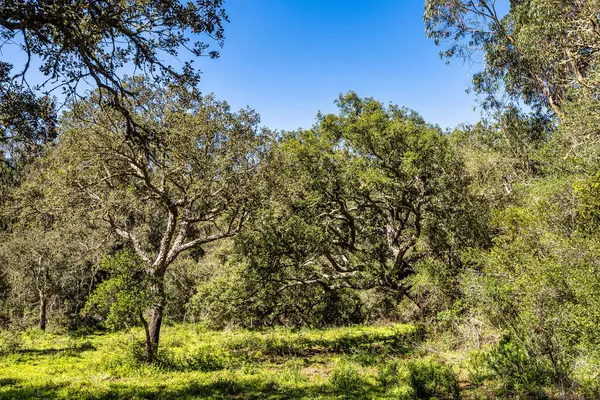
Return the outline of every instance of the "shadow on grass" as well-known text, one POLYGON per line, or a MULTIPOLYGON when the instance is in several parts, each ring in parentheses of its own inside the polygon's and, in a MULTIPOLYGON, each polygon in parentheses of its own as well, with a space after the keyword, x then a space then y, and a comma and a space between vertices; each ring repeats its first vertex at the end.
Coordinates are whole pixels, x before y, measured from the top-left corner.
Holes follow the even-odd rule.
POLYGON ((0 379, 0 400, 34 399, 58 399, 58 392, 66 386, 63 384, 48 384, 39 386, 37 385, 29 385, 23 381, 11 378, 7 379, 0 379))
POLYGON ((359 354, 368 354, 375 355, 388 354, 401 355, 409 353, 413 350, 416 343, 421 340, 418 332, 403 332, 390 334, 371 334, 367 333, 355 335, 347 335, 336 338, 313 338, 301 336, 287 338, 272 336, 253 336, 235 340, 226 345, 234 354, 251 356, 255 354, 267 356, 308 357, 320 354, 342 354, 346 355, 359 354))
POLYGON ((323 398, 364 399, 383 394, 378 388, 365 382, 351 391, 341 392, 328 385, 318 385, 307 387, 280 387, 276 383, 257 380, 251 381, 237 381, 229 379, 220 379, 210 383, 192 383, 186 386, 174 389, 164 388, 149 388, 133 385, 114 385, 103 391, 76 391, 63 385, 52 384, 39 386, 30 385, 23 381, 11 380, 9 384, 0 387, 0 400, 27 399, 43 399, 52 400, 56 399, 105 400, 125 399, 154 400, 181 399, 222 399, 255 400, 266 399, 279 400, 290 399, 323 398))
POLYGON ((41 357, 48 356, 64 356, 71 357, 76 356, 81 353, 85 351, 96 350, 96 347, 91 344, 92 343, 87 342, 74 346, 59 348, 37 349, 23 348, 16 350, 13 354, 25 356, 41 357))
POLYGON ((0 388, 4 386, 14 385, 18 383, 18 380, 14 378, 0 378, 0 388))
POLYGON ((298 335, 285 336, 252 334, 226 342, 223 349, 203 348, 176 356, 166 348, 159 355, 158 366, 165 371, 194 371, 211 372, 220 370, 230 367, 238 367, 247 362, 262 362, 267 360, 277 363, 282 363, 293 357, 309 358, 322 355, 327 356, 338 354, 351 357, 355 361, 363 365, 372 365, 378 362, 380 356, 396 356, 408 354, 414 350, 415 344, 420 338, 418 334, 414 332, 392 332, 384 334, 362 333, 345 335, 335 338, 323 338, 298 335), (229 357, 226 353, 230 353, 234 357, 229 357))

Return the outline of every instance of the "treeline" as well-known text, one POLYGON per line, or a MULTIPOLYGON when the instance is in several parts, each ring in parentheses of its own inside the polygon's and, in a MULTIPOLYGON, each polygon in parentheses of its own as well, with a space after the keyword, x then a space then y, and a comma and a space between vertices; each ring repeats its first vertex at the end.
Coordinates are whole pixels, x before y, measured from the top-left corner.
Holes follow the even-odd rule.
MULTIPOLYGON (((82 97, 72 90, 67 109, 58 115, 49 96, 30 92, 6 69, 2 77, 2 125, 0 285, 0 322, 4 328, 48 327, 119 329, 143 325, 149 362, 156 356, 162 322, 193 321, 213 327, 333 326, 394 320, 419 322, 430 333, 450 332, 464 346, 494 345, 483 357, 487 372, 504 381, 507 388, 527 391, 546 384, 595 396, 600 322, 600 197, 599 98, 600 4, 595 0, 562 1, 534 0, 511 1, 509 13, 500 17, 493 2, 427 0, 424 18, 428 35, 445 48, 441 54, 449 59, 469 57, 483 48, 484 66, 472 81, 488 117, 476 124, 444 132, 413 111, 349 93, 339 96, 337 114, 318 115, 313 128, 283 133, 260 127, 259 116, 250 109, 232 111, 226 103, 196 91, 197 77, 186 66, 181 74, 158 64, 157 51, 176 51, 176 42, 130 40, 131 52, 120 53, 121 59, 159 70, 162 78, 151 75, 120 79, 113 65, 94 64, 92 54, 59 42, 79 63, 60 65, 67 85, 100 69, 95 90, 82 97), (140 59, 133 50, 153 50, 140 59)), ((222 39, 220 2, 204 2, 205 9, 179 9, 175 1, 172 15, 185 25, 199 23, 192 15, 214 23, 195 26, 222 39)), ((56 54, 43 46, 53 42, 38 25, 15 27, 3 22, 4 34, 21 30, 40 43, 30 49, 43 59, 56 63, 56 54)), ((154 18, 154 10, 141 7, 139 18, 154 18)), ((107 49, 92 40, 87 47, 103 53, 107 49)), ((168 19, 165 30, 182 28, 168 19)), ((110 20, 122 29, 127 20, 110 20)))

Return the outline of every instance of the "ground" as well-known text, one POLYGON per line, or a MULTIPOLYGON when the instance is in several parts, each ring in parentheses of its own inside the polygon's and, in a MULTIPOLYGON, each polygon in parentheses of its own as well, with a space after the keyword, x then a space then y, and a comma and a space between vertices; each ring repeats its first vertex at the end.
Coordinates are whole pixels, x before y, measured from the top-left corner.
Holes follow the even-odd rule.
POLYGON ((397 325, 308 330, 279 329, 262 331, 210 331, 195 325, 187 324, 165 327, 162 336, 160 360, 156 365, 146 365, 143 361, 140 331, 80 335, 49 333, 33 330, 12 337, 4 335, 4 353, 0 358, 0 399, 252 399, 383 399, 472 398, 461 376, 461 366, 447 357, 434 356, 425 349, 418 329, 410 325, 397 325))

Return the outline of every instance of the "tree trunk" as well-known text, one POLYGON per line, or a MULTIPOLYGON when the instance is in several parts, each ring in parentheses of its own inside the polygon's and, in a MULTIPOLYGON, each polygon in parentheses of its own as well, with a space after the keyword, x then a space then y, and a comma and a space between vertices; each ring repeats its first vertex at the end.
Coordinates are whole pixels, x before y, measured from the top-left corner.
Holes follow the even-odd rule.
POLYGON ((150 288, 153 300, 150 312, 150 317, 147 330, 146 331, 146 349, 147 359, 149 363, 152 363, 155 359, 158 349, 160 335, 160 331, 162 323, 164 307, 166 302, 166 298, 164 288, 164 276, 156 276, 150 288))
POLYGON ((40 305, 39 324, 39 328, 43 331, 45 331, 47 324, 47 299, 45 295, 41 293, 40 294, 40 305))

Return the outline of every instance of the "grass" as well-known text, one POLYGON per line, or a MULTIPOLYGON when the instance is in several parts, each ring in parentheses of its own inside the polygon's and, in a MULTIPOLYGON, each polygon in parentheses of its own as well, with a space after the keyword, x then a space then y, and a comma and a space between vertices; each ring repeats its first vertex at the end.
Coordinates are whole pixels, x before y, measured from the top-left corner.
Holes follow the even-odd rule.
POLYGON ((99 334, 77 337, 32 331, 22 334, 0 358, 0 399, 300 399, 392 399, 459 398, 459 384, 453 368, 419 351, 419 332, 411 325, 376 326, 294 331, 285 328, 259 332, 241 330, 220 332, 210 331, 194 325, 167 326, 163 332, 159 361, 156 365, 146 365, 142 360, 141 331, 99 334))

